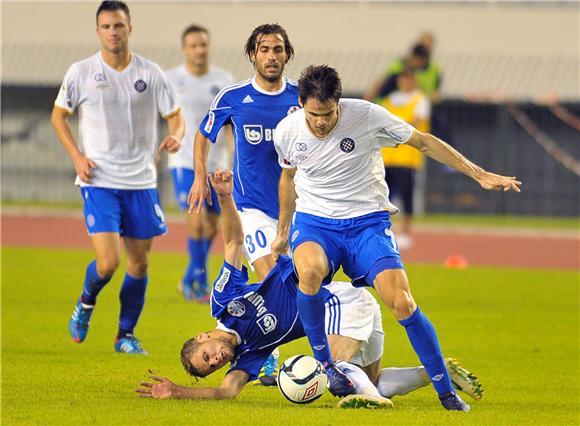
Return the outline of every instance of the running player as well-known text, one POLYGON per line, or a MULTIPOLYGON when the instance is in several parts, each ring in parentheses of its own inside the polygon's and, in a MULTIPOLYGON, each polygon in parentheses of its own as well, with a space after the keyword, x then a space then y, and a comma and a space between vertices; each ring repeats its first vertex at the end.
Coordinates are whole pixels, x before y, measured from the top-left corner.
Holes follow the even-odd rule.
POLYGON ((121 236, 124 241, 126 257, 126 274, 120 290, 121 307, 119 325, 114 347, 116 351, 134 354, 146 354, 133 332, 144 305, 147 282, 148 258, 154 236, 166 233, 167 229, 156 188, 157 175, 154 160, 157 141, 157 122, 159 114, 168 122, 169 134, 160 144, 159 149, 174 152, 179 150, 184 132, 184 123, 167 80, 158 65, 129 51, 128 40, 132 30, 129 10, 125 3, 118 1, 103 1, 96 12, 97 34, 102 46, 100 52, 71 66, 66 74, 52 113, 51 121, 59 139, 73 162, 84 203, 85 222, 96 256, 86 269, 84 287, 69 324, 69 330, 74 342, 81 343, 85 339, 98 294, 110 280, 120 264, 121 236), (79 147, 75 141, 67 120, 79 108, 79 147))
POLYGON ((245 52, 255 69, 255 76, 251 79, 226 87, 215 98, 206 117, 200 125, 195 140, 195 179, 190 196, 190 209, 199 211, 209 191, 206 160, 208 141, 215 142, 218 133, 223 126, 229 124, 233 126, 234 142, 234 199, 243 224, 245 253, 249 263, 256 271, 259 279, 263 280, 274 264, 270 247, 276 233, 279 212, 278 201, 278 185, 281 169, 277 162, 277 155, 273 145, 273 132, 280 120, 299 108, 297 85, 283 76, 285 64, 293 57, 294 49, 284 28, 276 24, 265 24, 255 28, 245 44, 245 52))
MULTIPOLYGON (((209 301, 207 277, 206 273, 209 248, 216 233, 219 208, 215 192, 211 189, 212 205, 206 203, 201 211, 187 214, 188 202, 188 194, 194 180, 193 160, 193 144, 196 128, 205 116, 212 100, 221 89, 233 82, 232 77, 226 71, 209 65, 208 59, 210 47, 209 33, 206 28, 196 25, 190 25, 182 31, 181 39, 182 49, 185 59, 184 63, 167 71, 167 77, 175 92, 187 125, 182 147, 179 152, 169 155, 168 165, 172 174, 176 199, 181 210, 186 212, 186 219, 188 230, 188 238, 187 243, 189 260, 187 268, 178 287, 186 300, 209 301)), ((216 140, 216 144, 209 154, 207 168, 211 172, 217 168, 224 169, 231 168, 230 151, 224 132, 221 132, 216 140)), ((229 127, 227 133, 231 135, 229 127)))
POLYGON ((333 68, 324 66, 309 66, 302 74, 299 83, 300 100, 303 109, 283 120, 276 129, 275 142, 280 164, 284 169, 280 183, 280 217, 278 234, 273 245, 273 255, 285 253, 290 243, 297 273, 300 279, 296 305, 315 357, 322 362, 331 363, 332 359, 324 329, 324 299, 320 288, 323 281, 328 282, 340 266, 356 285, 373 286, 382 300, 405 329, 412 346, 429 374, 443 406, 449 410, 469 411, 469 407, 454 392, 447 372, 437 336, 432 325, 416 304, 412 296, 389 219, 397 210, 389 201, 381 158, 380 147, 406 143, 434 159, 456 169, 474 179, 485 189, 519 190, 520 182, 514 178, 491 174, 468 160, 448 145, 429 134, 418 131, 381 107, 362 100, 341 99, 341 80, 333 68))
MULTIPOLYGON (((295 303, 298 281, 289 258, 282 255, 266 280, 261 283, 248 285, 247 270, 242 267, 242 236, 240 220, 231 197, 231 173, 218 171, 211 178, 218 193, 223 212, 222 221, 225 246, 225 261, 212 293, 212 314, 218 321, 217 329, 200 334, 184 343, 180 358, 187 372, 198 377, 204 377, 231 362, 231 367, 219 388, 189 388, 176 385, 167 379, 158 378, 156 383, 144 383, 138 391, 141 395, 162 398, 222 399, 236 397, 247 382, 255 378, 264 360, 275 345, 288 342, 304 336, 295 303)), ((326 328, 334 353, 348 361, 339 364, 355 384, 356 394, 339 401, 339 407, 369 406, 376 408, 388 408, 393 404, 386 398, 407 393, 431 382, 422 367, 397 369, 380 369, 384 340, 380 307, 368 291, 344 282, 333 282, 324 289, 326 304, 326 328)), ((448 365, 458 385, 476 399, 481 398, 482 389, 477 379, 450 359, 448 365)))

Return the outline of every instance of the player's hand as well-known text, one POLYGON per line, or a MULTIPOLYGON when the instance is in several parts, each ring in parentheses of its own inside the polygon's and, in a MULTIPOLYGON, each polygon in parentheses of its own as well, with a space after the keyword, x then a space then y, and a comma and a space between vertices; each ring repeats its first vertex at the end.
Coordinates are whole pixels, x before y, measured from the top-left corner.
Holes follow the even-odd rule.
POLYGON ((228 170, 224 170, 216 169, 213 173, 209 175, 209 179, 211 184, 217 193, 219 195, 226 196, 232 194, 233 190, 233 175, 232 171, 228 170))
POLYGON ((79 154, 79 156, 75 158, 73 162, 75 170, 77 175, 82 181, 86 183, 90 183, 93 176, 92 169, 96 168, 96 163, 88 158, 84 154, 79 154))
POLYGON ((276 261, 280 255, 288 254, 289 248, 288 235, 286 234, 280 235, 282 234, 278 233, 275 238, 271 245, 271 254, 274 260, 276 261))
POLYGON ((194 182, 190 190, 188 197, 188 201, 189 207, 188 212, 191 214, 195 209, 196 213, 200 212, 203 205, 205 199, 211 206, 211 200, 208 181, 207 176, 201 176, 201 174, 196 174, 194 182))
POLYGON ((523 183, 519 181, 514 177, 509 177, 496 174, 485 171, 478 175, 476 179, 481 186, 483 188, 487 190, 499 190, 503 189, 504 193, 510 190, 514 190, 516 192, 521 192, 520 185, 523 183))
POLYGON ((139 395, 140 397, 149 398, 164 399, 171 398, 174 394, 176 386, 173 382, 166 378, 157 376, 152 374, 150 378, 153 382, 141 382, 140 387, 135 390, 139 395))
POLYGON ((159 152, 163 151, 164 150, 170 153, 176 153, 181 147, 181 143, 176 137, 172 135, 168 135, 162 142, 159 147, 159 152))

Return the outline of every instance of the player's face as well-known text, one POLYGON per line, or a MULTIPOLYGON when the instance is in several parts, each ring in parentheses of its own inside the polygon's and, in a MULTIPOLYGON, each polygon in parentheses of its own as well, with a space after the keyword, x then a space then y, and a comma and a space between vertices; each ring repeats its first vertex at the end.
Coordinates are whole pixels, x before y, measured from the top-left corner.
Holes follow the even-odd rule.
POLYGON ((197 351, 189 359, 191 365, 195 367, 199 372, 205 375, 210 374, 219 369, 234 358, 234 347, 227 341, 218 337, 209 337, 206 333, 196 336, 196 340, 200 341, 201 344, 197 351))
POLYGON ((324 138, 333 130, 337 123, 339 118, 339 106, 337 102, 332 100, 324 103, 320 102, 316 99, 312 98, 308 98, 302 106, 303 106, 308 127, 313 134, 319 138, 324 138))
POLYGON ((209 40, 208 35, 204 32, 193 32, 187 34, 184 39, 182 49, 187 62, 196 66, 204 66, 208 64, 209 46, 209 40))
POLYGON ((287 58, 284 41, 280 35, 276 34, 270 34, 266 35, 258 35, 258 44, 257 49, 252 59, 254 63, 257 74, 265 80, 269 82, 274 83, 279 80, 282 76, 287 58))
POLYGON ((97 21, 97 35, 101 42, 102 47, 109 52, 115 54, 119 54, 128 49, 128 41, 132 28, 126 14, 121 10, 116 10, 114 11, 104 11, 99 14, 97 21))

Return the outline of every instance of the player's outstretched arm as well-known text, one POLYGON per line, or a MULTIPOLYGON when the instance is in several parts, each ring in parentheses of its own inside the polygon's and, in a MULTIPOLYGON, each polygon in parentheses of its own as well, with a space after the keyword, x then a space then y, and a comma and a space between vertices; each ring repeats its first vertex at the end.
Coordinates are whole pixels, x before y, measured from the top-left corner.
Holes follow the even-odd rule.
POLYGON ((216 400, 221 399, 233 399, 237 397, 246 383, 248 382, 249 376, 246 372, 239 370, 234 370, 225 376, 220 387, 208 387, 204 388, 190 387, 186 387, 178 385, 166 378, 153 375, 150 376, 151 382, 144 382, 140 383, 140 387, 135 390, 140 397, 160 399, 212 399, 216 400))
POLYGON ((279 202, 280 208, 278 228, 276 237, 271 246, 272 255, 276 260, 280 254, 286 254, 289 247, 288 242, 291 219, 294 213, 296 204, 296 195, 294 183, 294 177, 297 169, 293 169, 283 168, 279 186, 279 202))
POLYGON ((78 148, 71 131, 67 120, 70 114, 67 110, 56 105, 55 104, 51 116, 51 123, 59 140, 65 149, 72 161, 77 175, 81 180, 89 184, 93 176, 92 171, 97 165, 90 159, 85 156, 78 148))
POLYGON ((513 190, 520 193, 520 188, 521 182, 514 177, 504 176, 489 172, 470 161, 459 152, 443 141, 430 134, 415 130, 407 144, 419 150, 431 158, 441 163, 449 166, 470 177, 479 183, 482 188, 489 190, 502 190, 506 191, 513 190))
POLYGON ((207 167, 207 159, 210 143, 206 137, 198 130, 196 133, 194 140, 194 162, 195 178, 188 197, 189 207, 189 213, 191 213, 195 210, 198 214, 200 212, 205 199, 211 204, 211 200, 208 182, 207 167))
POLYGON ((178 112, 166 118, 168 127, 168 134, 162 142, 159 147, 159 151, 165 150, 170 153, 174 153, 178 151, 181 147, 181 142, 183 138, 185 130, 185 123, 182 114, 178 112))
POLYGON ((232 196, 233 188, 233 175, 231 171, 227 170, 224 171, 216 169, 214 173, 210 175, 210 181, 215 190, 218 195, 221 209, 222 235, 224 242, 224 260, 238 269, 241 269, 243 260, 243 230, 240 218, 238 213, 232 196))

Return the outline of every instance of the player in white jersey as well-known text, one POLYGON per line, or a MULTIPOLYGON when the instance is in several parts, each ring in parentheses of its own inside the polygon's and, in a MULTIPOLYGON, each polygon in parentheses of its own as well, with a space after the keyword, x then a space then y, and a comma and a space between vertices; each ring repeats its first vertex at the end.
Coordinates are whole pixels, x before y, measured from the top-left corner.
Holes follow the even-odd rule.
POLYGON ((395 146, 406 143, 438 161, 456 169, 477 181, 483 188, 519 191, 520 182, 514 178, 491 174, 468 160, 448 145, 431 135, 418 131, 381 107, 362 100, 340 99, 342 92, 340 78, 335 70, 327 66, 310 66, 303 72, 299 82, 299 95, 303 109, 282 120, 276 129, 274 141, 280 164, 284 169, 280 183, 280 216, 278 234, 272 246, 274 255, 284 253, 290 243, 299 280, 297 299, 298 310, 315 357, 322 362, 332 362, 323 324, 324 302, 320 289, 322 282, 328 282, 340 266, 356 285, 366 285, 374 287, 382 300, 405 329, 415 351, 432 379, 442 404, 446 409, 468 411, 470 407, 460 399, 453 390, 434 328, 413 300, 395 239, 390 228, 389 215, 397 210, 389 201, 380 150, 384 146, 395 146))
POLYGON ((184 123, 168 82, 158 65, 129 51, 128 40, 132 30, 128 6, 120 1, 103 1, 96 13, 97 35, 101 43, 100 52, 71 66, 66 74, 52 113, 51 121, 59 139, 73 162, 84 203, 85 222, 97 258, 87 266, 83 289, 69 324, 69 331, 74 341, 80 344, 85 338, 98 293, 110 280, 120 264, 121 238, 123 238, 126 256, 126 273, 120 292, 121 309, 118 332, 115 341, 115 351, 136 354, 146 354, 133 332, 144 305, 147 282, 148 258, 154 236, 164 234, 167 229, 156 188, 157 178, 154 158, 157 150, 179 151, 184 131, 184 123), (80 138, 78 147, 66 119, 79 109, 79 128, 80 138), (158 147, 157 121, 160 114, 167 122, 169 134, 158 147))
MULTIPOLYGON (((193 155, 193 145, 196 129, 204 117, 215 95, 224 87, 233 82, 231 75, 222 69, 210 65, 208 61, 210 45, 208 29, 198 25, 190 25, 182 31, 181 40, 185 63, 166 71, 167 77, 175 92, 185 120, 187 124, 182 148, 176 153, 169 155, 168 165, 172 175, 176 199, 181 210, 185 212, 188 232, 187 246, 189 257, 188 265, 178 287, 186 300, 197 300, 205 303, 209 300, 206 270, 209 250, 217 229, 217 222, 219 215, 219 206, 215 192, 210 188, 213 202, 205 204, 200 212, 187 213, 189 191, 194 182, 193 155)), ((208 169, 211 173, 217 168, 223 169, 231 168, 231 129, 227 125, 219 135, 208 157, 208 169)))

